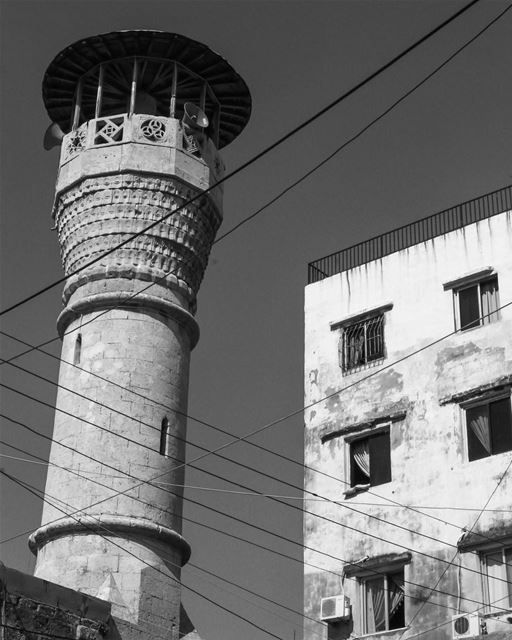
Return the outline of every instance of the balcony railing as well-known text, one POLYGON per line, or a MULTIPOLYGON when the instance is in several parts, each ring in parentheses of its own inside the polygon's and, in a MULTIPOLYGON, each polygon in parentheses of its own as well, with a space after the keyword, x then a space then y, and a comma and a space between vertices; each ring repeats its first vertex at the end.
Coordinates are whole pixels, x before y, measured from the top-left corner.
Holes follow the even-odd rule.
POLYGON ((512 209, 512 186, 508 186, 501 189, 406 225, 324 257, 308 264, 308 285, 336 274, 378 259, 393 253, 434 238, 468 225, 512 209))
POLYGON ((195 135, 188 135, 178 119, 166 117, 149 115, 135 114, 130 117, 127 113, 89 120, 63 137, 60 165, 64 164, 87 149, 115 145, 130 142, 135 142, 141 144, 165 146, 182 150, 204 161, 213 171, 217 179, 222 174, 224 166, 219 154, 212 141, 206 135, 200 140, 195 135))

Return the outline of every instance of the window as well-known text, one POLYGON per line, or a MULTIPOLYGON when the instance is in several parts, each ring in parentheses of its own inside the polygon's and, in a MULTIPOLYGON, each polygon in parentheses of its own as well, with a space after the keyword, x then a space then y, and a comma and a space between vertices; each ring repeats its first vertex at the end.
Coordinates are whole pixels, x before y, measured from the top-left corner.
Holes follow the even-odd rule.
POLYGON ((404 598, 404 571, 403 566, 401 569, 365 578, 360 578, 360 583, 362 626, 363 633, 371 633, 402 628, 405 626, 404 598))
POLYGON ((512 450, 512 422, 510 397, 503 397, 465 407, 466 415, 467 438, 468 446, 468 455, 469 461, 476 460, 503 452, 512 450))
POLYGON ((344 327, 340 343, 341 359, 342 371, 348 371, 384 357, 384 313, 359 321, 344 327))
POLYGON ((498 282, 497 275, 493 277, 471 284, 462 288, 454 289, 454 299, 456 322, 456 328, 462 331, 482 325, 497 321, 499 319, 498 310, 499 305, 498 294, 498 282))
POLYGON ((375 486, 386 483, 391 481, 390 436, 390 432, 388 428, 387 430, 359 439, 355 440, 350 443, 350 483, 351 487, 358 485, 368 485, 375 486))
POLYGON ((76 365, 80 364, 81 357, 82 341, 82 335, 79 333, 76 338, 75 344, 74 351, 73 363, 76 365))
POLYGON ((160 445, 160 454, 165 456, 167 452, 167 442, 169 426, 168 420, 165 416, 161 422, 160 445))
POLYGON ((512 547, 508 547, 481 554, 483 589, 484 600, 488 608, 488 613, 499 612, 503 612, 503 609, 512 608, 512 547))

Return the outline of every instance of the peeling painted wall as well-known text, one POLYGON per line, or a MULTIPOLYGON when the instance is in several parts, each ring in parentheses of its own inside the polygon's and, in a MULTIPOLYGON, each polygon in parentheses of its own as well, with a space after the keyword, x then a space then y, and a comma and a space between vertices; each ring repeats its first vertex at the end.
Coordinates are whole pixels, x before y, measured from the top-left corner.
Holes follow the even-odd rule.
MULTIPOLYGON (((319 620, 320 598, 341 593, 343 565, 367 555, 371 557, 412 550, 412 561, 405 566, 405 624, 414 619, 408 631, 375 635, 371 638, 406 638, 437 625, 443 626, 421 635, 423 640, 451 639, 450 617, 456 613, 478 610, 483 600, 479 558, 476 552, 461 553, 451 565, 463 528, 471 529, 489 499, 488 510, 481 514, 474 530, 486 535, 512 528, 511 514, 494 510, 511 509, 512 477, 507 473, 496 490, 497 484, 512 459, 512 451, 468 462, 464 414, 459 403, 465 392, 512 381, 512 306, 501 309, 499 321, 449 336, 454 330, 453 291, 443 289, 443 284, 490 266, 498 275, 500 305, 512 302, 511 212, 506 212, 305 287, 305 407, 305 462, 306 515, 304 524, 305 550, 305 614, 319 620), (342 432, 345 428, 402 412, 406 416, 390 425, 392 481, 345 499, 344 493, 350 482, 348 445, 342 432), (339 365, 338 343, 342 330, 330 327, 346 317, 392 303, 393 307, 385 313, 385 360, 353 373, 343 373, 339 365), (327 498, 326 502, 310 498, 308 491, 327 498)), ((354 629, 351 637, 359 637, 361 630, 357 579, 346 579, 343 586, 353 605, 354 629)), ((306 621, 304 640, 328 638, 326 627, 306 621)), ((489 630, 502 631, 504 623, 488 621, 489 630)))

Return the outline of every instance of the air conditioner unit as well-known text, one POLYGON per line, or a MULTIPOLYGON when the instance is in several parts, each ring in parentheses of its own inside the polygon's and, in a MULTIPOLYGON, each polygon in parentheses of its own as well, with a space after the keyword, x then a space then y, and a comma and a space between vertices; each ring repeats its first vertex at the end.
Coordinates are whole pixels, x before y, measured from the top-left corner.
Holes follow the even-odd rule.
POLYGON ((452 618, 452 639, 457 640, 464 638, 474 638, 479 636, 482 631, 482 622, 483 618, 481 614, 477 612, 472 613, 453 615, 452 618))
POLYGON ((342 594, 336 596, 321 598, 320 615, 320 619, 323 621, 331 621, 333 622, 350 618, 351 614, 350 599, 342 594))

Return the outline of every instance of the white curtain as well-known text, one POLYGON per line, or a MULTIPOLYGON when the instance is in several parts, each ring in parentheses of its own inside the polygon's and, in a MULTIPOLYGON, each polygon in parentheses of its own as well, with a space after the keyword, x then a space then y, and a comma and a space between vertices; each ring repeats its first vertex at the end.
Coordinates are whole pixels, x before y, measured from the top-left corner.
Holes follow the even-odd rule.
POLYGON ((365 440, 357 441, 352 444, 352 451, 354 459, 356 463, 363 473, 370 479, 370 466, 369 443, 369 439, 363 439, 365 440))
POLYGON ((482 323, 484 324, 496 321, 497 319, 497 282, 494 280, 480 284, 481 303, 482 315, 482 323))
POLYGON ((385 613, 385 602, 384 579, 380 578, 377 580, 368 580, 366 583, 366 633, 373 633, 384 630, 386 626, 385 613))
POLYGON ((508 607, 509 601, 509 589, 510 585, 506 582, 506 574, 504 570, 502 552, 501 550, 495 553, 489 554, 486 557, 488 590, 490 609, 492 613, 508 607))
POLYGON ((482 445, 489 454, 491 453, 490 431, 489 426, 489 417, 486 409, 483 409, 479 415, 473 415, 470 419, 469 424, 471 429, 482 445))

